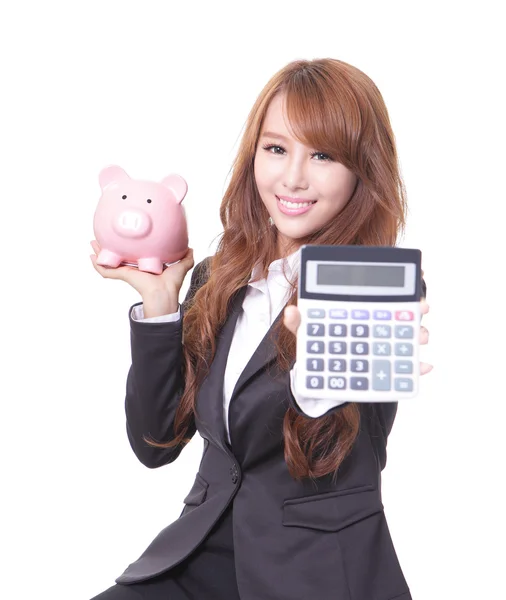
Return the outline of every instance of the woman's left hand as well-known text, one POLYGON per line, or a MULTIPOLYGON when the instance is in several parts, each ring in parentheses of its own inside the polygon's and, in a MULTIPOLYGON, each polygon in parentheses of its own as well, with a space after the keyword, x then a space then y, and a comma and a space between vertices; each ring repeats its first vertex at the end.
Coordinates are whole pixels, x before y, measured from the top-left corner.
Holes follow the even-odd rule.
MULTIPOLYGON (((299 310, 296 306, 290 305, 285 308, 284 313, 284 324, 295 336, 301 320, 299 310)), ((428 343, 429 339, 429 333, 426 327, 420 325, 420 334, 419 341, 420 345, 424 345, 428 343)), ((432 370, 433 365, 421 361, 420 366, 420 374, 422 375, 426 374, 432 370)), ((429 311, 429 305, 424 298, 421 302, 420 309, 421 315, 427 314, 429 311)))

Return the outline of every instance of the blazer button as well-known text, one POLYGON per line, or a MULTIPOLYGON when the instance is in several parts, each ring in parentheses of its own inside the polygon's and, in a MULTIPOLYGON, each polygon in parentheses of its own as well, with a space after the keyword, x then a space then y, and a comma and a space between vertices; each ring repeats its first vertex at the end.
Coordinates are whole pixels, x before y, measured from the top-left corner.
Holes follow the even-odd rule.
POLYGON ((229 469, 229 472, 231 476, 232 483, 236 484, 238 481, 238 471, 236 466, 235 465, 229 469))

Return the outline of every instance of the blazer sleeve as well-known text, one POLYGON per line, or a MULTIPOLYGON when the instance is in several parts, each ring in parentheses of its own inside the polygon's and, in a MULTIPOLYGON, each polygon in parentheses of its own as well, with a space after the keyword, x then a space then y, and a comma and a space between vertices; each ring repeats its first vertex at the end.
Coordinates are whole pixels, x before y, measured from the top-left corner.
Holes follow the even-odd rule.
MULTIPOLYGON (((182 325, 184 312, 197 290, 207 281, 209 257, 196 265, 193 271, 189 288, 181 310, 181 318, 174 322, 149 323, 136 321, 131 318, 132 306, 129 310, 131 349, 131 365, 127 376, 125 405, 127 434, 131 447, 141 463, 150 468, 156 468, 172 462, 177 458, 183 449, 183 445, 167 448, 156 448, 148 445, 143 438, 144 436, 157 442, 166 442, 174 439, 174 420, 184 387, 184 372, 182 344, 182 325)), ((186 436, 191 438, 196 430, 195 423, 193 419, 186 436)))

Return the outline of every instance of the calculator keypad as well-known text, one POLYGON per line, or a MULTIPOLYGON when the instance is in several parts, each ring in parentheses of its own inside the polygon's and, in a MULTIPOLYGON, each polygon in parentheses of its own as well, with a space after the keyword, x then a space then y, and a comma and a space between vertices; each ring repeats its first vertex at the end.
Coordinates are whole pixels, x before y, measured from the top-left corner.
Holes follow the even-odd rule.
POLYGON ((414 357, 413 339, 415 334, 414 322, 414 312, 407 310, 392 311, 388 310, 347 309, 341 308, 337 309, 307 308, 306 348, 308 356, 306 364, 306 387, 310 390, 361 390, 409 392, 413 391, 414 357))

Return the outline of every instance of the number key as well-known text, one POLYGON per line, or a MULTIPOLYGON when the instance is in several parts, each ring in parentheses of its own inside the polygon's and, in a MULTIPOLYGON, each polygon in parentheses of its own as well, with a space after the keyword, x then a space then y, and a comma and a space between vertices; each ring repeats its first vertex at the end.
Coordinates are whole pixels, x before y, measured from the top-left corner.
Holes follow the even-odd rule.
POLYGON ((324 336, 325 332, 325 329, 324 324, 320 323, 308 323, 307 326, 307 335, 310 336, 324 336))

